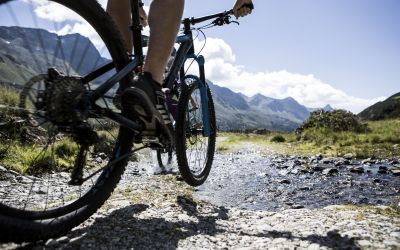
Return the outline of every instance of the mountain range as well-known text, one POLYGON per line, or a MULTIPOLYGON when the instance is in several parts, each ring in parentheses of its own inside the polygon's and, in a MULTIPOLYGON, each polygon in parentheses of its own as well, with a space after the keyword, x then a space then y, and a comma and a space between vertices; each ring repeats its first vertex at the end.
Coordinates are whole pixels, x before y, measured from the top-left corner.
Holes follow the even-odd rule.
MULTIPOLYGON (((103 57, 89 39, 78 34, 72 34, 61 36, 42 29, 38 29, 15 27, 0 27, 0 81, 23 83, 32 76, 46 71, 47 65, 52 65, 65 73, 85 75, 95 68, 110 61, 103 57)), ((263 129, 279 131, 292 131, 301 125, 313 110, 302 105, 292 98, 276 99, 259 94, 249 97, 240 93, 236 93, 231 90, 208 81, 210 88, 213 93, 217 116, 218 127, 222 130, 242 130, 263 129)), ((109 73, 96 81, 101 82, 113 73, 109 73)), ((328 104, 326 110, 332 109, 328 104)))
POLYGON ((251 97, 246 96, 240 93, 236 93, 228 88, 219 86, 209 81, 207 81, 213 94, 217 116, 217 123, 220 130, 241 130, 264 129, 282 131, 292 131, 302 124, 304 120, 308 118, 310 111, 304 106, 300 104, 294 99, 290 97, 283 99, 277 99, 258 94, 251 97))

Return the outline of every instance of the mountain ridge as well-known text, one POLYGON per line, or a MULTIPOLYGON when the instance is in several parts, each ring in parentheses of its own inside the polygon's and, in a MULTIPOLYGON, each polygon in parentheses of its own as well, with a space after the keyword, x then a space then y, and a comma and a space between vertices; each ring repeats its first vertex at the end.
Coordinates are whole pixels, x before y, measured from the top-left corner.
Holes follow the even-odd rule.
POLYGON ((400 92, 391 96, 385 100, 383 101, 378 102, 365 109, 358 114, 358 115, 361 119, 368 120, 380 120, 389 119, 400 118, 400 92))

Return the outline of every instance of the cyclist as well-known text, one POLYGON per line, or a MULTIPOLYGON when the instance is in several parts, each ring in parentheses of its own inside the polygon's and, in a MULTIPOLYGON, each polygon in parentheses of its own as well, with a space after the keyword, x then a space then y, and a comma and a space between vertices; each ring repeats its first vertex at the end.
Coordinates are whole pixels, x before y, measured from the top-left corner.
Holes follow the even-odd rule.
MULTIPOLYGON (((122 106, 126 114, 135 116, 141 118, 145 125, 147 130, 152 130, 156 129, 157 123, 162 126, 164 131, 170 131, 171 123, 165 103, 165 97, 161 89, 165 68, 175 41, 179 28, 184 6, 184 0, 153 0, 150 5, 149 14, 148 18, 146 13, 142 7, 139 12, 142 25, 145 26, 149 23, 150 29, 149 45, 144 67, 143 72, 134 79, 133 86, 129 87, 121 94, 122 106)), ((128 47, 130 53, 132 50, 132 36, 128 28, 131 19, 130 14, 130 0, 109 0, 107 6, 107 12, 111 15, 120 31, 128 47)), ((242 17, 251 13, 251 9, 243 6, 247 4, 252 4, 252 0, 237 0, 233 7, 235 18, 242 17)))

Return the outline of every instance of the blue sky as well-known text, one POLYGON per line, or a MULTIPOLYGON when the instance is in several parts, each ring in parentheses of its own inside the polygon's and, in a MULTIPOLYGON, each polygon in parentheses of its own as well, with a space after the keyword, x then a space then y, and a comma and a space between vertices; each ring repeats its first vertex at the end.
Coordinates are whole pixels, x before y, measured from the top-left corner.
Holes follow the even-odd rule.
MULTIPOLYGON (((235 63, 242 65, 250 72, 273 72, 283 70, 296 74, 307 75, 311 74, 316 78, 349 95, 365 99, 370 99, 389 96, 400 91, 400 0, 337 0, 333 1, 311 0, 254 0, 256 8, 252 15, 242 19, 240 27, 224 27, 207 31, 207 36, 221 38, 230 45, 236 57, 235 63)), ((193 0, 186 0, 185 15, 202 15, 232 7, 233 0, 205 0, 201 1, 193 0)))
MULTIPOLYGON (((344 108, 356 113, 372 104, 400 91, 400 0, 336 0, 332 1, 314 0, 253 0, 256 7, 253 14, 240 20, 240 26, 233 25, 215 28, 206 30, 207 44, 203 52, 207 62, 206 67, 207 77, 215 83, 250 96, 259 93, 276 98, 293 97, 301 103, 309 107, 319 107, 329 104, 336 108, 344 108)), ((57 21, 57 25, 48 26, 51 30, 55 30, 60 34, 78 32, 89 37, 96 43, 95 33, 87 29, 87 25, 78 20, 75 16, 53 6, 39 6, 44 23, 48 20, 57 21)), ((186 0, 185 16, 201 16, 229 9, 233 6, 235 0, 186 0)), ((6 14, 0 12, 2 24, 7 19, 6 14)), ((198 48, 202 47, 204 41, 201 39, 195 43, 198 48)), ((150 1, 144 0, 147 7, 150 1)), ((108 1, 100 0, 103 5, 108 1)))

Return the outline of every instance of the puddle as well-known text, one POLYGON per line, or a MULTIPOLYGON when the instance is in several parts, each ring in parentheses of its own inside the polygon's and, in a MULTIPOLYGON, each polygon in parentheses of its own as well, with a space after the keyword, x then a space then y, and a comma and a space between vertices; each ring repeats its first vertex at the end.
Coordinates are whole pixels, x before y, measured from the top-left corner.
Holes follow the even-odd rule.
POLYGON ((336 160, 328 164, 319 162, 311 158, 282 158, 264 157, 254 154, 223 155, 217 154, 208 181, 196 190, 195 197, 209 201, 216 205, 228 207, 237 207, 245 209, 276 211, 291 208, 320 208, 329 205, 342 205, 346 204, 363 205, 399 205, 400 199, 400 177, 389 173, 393 166, 384 161, 377 164, 370 164, 348 165, 335 166, 336 160), (310 165, 319 171, 310 170, 310 165), (386 173, 379 173, 386 169, 386 173), (334 170, 323 170, 329 168, 334 170))

